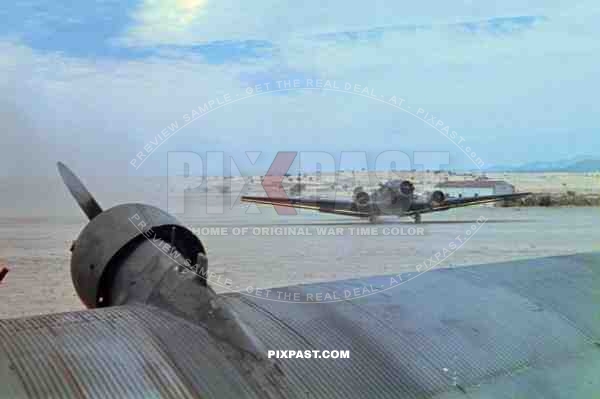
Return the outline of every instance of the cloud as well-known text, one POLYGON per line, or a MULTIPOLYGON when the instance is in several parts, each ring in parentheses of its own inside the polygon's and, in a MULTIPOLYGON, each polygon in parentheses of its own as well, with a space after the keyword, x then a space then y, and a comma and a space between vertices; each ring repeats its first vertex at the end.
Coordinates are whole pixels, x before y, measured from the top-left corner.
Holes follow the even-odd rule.
MULTIPOLYGON (((235 62, 239 63, 247 61, 256 62, 261 62, 271 58, 278 53, 271 42, 262 40, 247 40, 243 41, 225 41, 213 42, 203 45, 197 45, 188 47, 189 52, 197 54, 203 57, 209 63, 230 63, 235 62)), ((174 50, 182 51, 182 48, 174 48, 174 50)))
MULTIPOLYGON (((264 40, 285 42, 290 38, 332 32, 370 32, 374 29, 393 27, 400 29, 415 27, 439 26, 488 23, 480 29, 499 32, 498 28, 505 29, 511 24, 515 27, 527 27, 529 16, 545 15, 551 17, 569 12, 573 13, 576 6, 568 5, 558 0, 534 0, 530 1, 508 0, 501 2, 470 2, 448 3, 437 0, 426 0, 418 2, 391 2, 384 0, 374 0, 367 2, 353 2, 351 8, 345 0, 306 0, 301 3, 282 0, 258 0, 250 3, 237 0, 222 0, 215 2, 195 0, 191 7, 181 7, 173 0, 142 1, 130 15, 135 22, 126 32, 123 39, 133 45, 178 45, 183 46, 222 40, 264 40), (186 16, 185 24, 179 20, 186 16)), ((583 6, 584 11, 596 6, 592 0, 580 1, 576 3, 583 6)))
POLYGON ((547 21, 547 18, 543 16, 539 16, 523 15, 524 16, 508 17, 501 17, 491 18, 483 21, 467 22, 458 23, 450 25, 449 28, 455 28, 459 32, 478 34, 507 35, 512 35, 529 30, 533 29, 538 25, 547 21))
POLYGON ((545 22, 548 18, 541 16, 520 16, 516 17, 499 17, 482 20, 473 20, 464 22, 436 24, 404 24, 381 27, 377 27, 362 31, 346 31, 326 33, 322 33, 306 38, 322 41, 339 43, 350 42, 373 42, 385 39, 385 35, 393 33, 409 34, 413 35, 430 31, 436 31, 443 34, 454 34, 458 33, 473 34, 509 35, 514 34, 535 28, 539 24, 545 22))
MULTIPOLYGON (((60 159, 89 165, 95 162, 108 165, 104 173, 127 174, 129 159, 171 121, 215 96, 238 88, 239 83, 226 77, 239 74, 239 66, 207 65, 197 55, 174 60, 161 57, 152 57, 141 60, 91 60, 32 50, 24 44, 1 42, 0 73, 3 77, 0 100, 5 121, 10 119, 11 148, 22 150, 7 153, 2 159, 3 171, 9 170, 16 159, 29 159, 32 172, 43 173, 54 168, 51 161, 60 159), (47 155, 42 159, 31 154, 28 144, 42 149, 47 155), (44 139, 31 139, 36 135, 44 139)), ((214 144, 213 133, 199 134, 197 129, 203 124, 199 122, 195 125, 193 145, 200 147, 205 143, 214 144)))
POLYGON ((132 46, 148 46, 181 44, 185 46, 195 43, 190 43, 188 39, 189 32, 194 23, 198 21, 201 16, 206 15, 206 9, 208 0, 143 0, 139 5, 132 13, 132 17, 134 21, 134 25, 128 32, 128 38, 127 43, 132 46))
MULTIPOLYGON (((370 87, 382 95, 402 97, 413 106, 426 109, 463 134, 471 142, 479 143, 478 154, 485 158, 484 151, 508 154, 530 145, 563 143, 562 135, 543 136, 540 129, 583 131, 574 145, 584 146, 586 136, 591 143, 598 110, 592 88, 598 85, 599 29, 595 21, 599 13, 596 3, 582 2, 577 6, 564 6, 557 1, 529 2, 514 1, 451 5, 436 0, 414 3, 365 2, 349 8, 346 2, 309 0, 302 4, 270 1, 238 2, 108 1, 99 2, 101 13, 82 5, 48 7, 49 1, 36 0, 11 7, 0 23, 0 107, 11 127, 9 155, 2 160, 5 172, 20 158, 32 161, 18 164, 53 171, 52 160, 61 159, 84 165, 111 164, 115 174, 129 173, 129 158, 173 120, 210 99, 260 83, 288 79, 332 79, 370 87), (25 144, 38 143, 46 155, 27 156, 25 144)), ((435 131, 374 102, 344 94, 294 91, 283 94, 261 96, 223 108, 182 130, 145 164, 144 170, 160 170, 167 151, 187 149, 201 151, 231 148, 246 150, 327 148, 330 152, 367 147, 431 148, 444 145, 435 131)))

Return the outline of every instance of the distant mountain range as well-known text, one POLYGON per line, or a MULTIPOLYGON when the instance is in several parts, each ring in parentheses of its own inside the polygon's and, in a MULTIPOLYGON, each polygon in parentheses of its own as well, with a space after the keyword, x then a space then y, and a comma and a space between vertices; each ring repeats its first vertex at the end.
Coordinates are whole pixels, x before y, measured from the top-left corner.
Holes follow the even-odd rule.
POLYGON ((518 166, 512 166, 498 165, 487 168, 486 171, 493 172, 578 172, 582 173, 589 172, 600 172, 600 159, 589 158, 585 157, 578 157, 573 159, 548 162, 534 162, 528 163, 518 166))

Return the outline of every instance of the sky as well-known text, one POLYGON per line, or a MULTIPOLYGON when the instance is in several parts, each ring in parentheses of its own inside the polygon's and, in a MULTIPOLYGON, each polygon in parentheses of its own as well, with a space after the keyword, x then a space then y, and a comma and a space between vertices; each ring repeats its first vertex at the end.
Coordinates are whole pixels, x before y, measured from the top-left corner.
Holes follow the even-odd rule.
POLYGON ((0 8, 0 110, 5 130, 0 175, 15 176, 55 174, 55 161, 62 160, 80 173, 127 176, 167 174, 169 153, 195 152, 205 159, 207 151, 221 151, 234 158, 242 173, 264 174, 278 151, 328 152, 338 161, 342 152, 365 151, 369 164, 383 151, 401 151, 412 157, 415 151, 448 152, 450 168, 475 168, 471 154, 482 160, 484 167, 563 159, 582 155, 600 157, 598 89, 600 56, 600 4, 596 1, 521 0, 448 2, 440 0, 408 1, 277 0, 107 0, 97 1, 23 0, 0 8), (139 153, 171 124, 184 125, 185 117, 208 102, 225 103, 226 96, 232 100, 176 130, 140 164, 139 153), (299 88, 272 90, 280 81, 299 81, 299 88), (308 81, 326 82, 340 90, 308 87, 308 81), (261 151, 258 162, 249 162, 246 151, 261 151), (462 139, 459 144, 442 131, 446 126, 462 139), (264 88, 260 95, 246 95, 258 87, 264 88))

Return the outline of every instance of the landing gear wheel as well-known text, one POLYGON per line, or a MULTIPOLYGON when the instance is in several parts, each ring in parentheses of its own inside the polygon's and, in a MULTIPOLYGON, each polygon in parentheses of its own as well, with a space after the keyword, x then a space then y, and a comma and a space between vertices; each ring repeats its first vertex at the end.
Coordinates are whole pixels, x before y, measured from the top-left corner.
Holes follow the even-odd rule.
POLYGON ((420 224, 421 222, 421 215, 419 214, 415 214, 414 216, 414 220, 415 224, 420 224))

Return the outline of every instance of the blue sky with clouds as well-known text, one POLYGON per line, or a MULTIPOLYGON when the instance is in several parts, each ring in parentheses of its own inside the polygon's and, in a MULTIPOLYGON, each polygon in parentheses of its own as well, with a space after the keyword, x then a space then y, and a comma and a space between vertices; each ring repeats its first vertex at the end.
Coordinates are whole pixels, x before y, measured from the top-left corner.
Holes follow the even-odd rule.
POLYGON ((165 174, 167 151, 187 150, 199 152, 222 150, 239 157, 245 151, 307 150, 332 152, 364 150, 372 154, 385 150, 420 151, 449 151, 453 168, 472 168, 468 158, 438 132, 417 119, 367 98, 329 91, 290 91, 253 97, 219 109, 182 129, 151 156, 140 170, 132 170, 128 162, 169 123, 207 101, 229 93, 243 93, 246 86, 286 79, 326 79, 366 86, 385 97, 399 96, 415 108, 423 108, 461 134, 487 165, 553 160, 585 154, 600 156, 596 97, 600 54, 600 4, 596 1, 482 1, 446 2, 438 0, 415 2, 374 0, 367 2, 309 0, 301 2, 265 0, 242 2, 234 0, 134 0, 74 1, 26 0, 0 8, 0 108, 5 124, 5 151, 2 168, 4 174, 51 174, 58 158, 86 171, 97 171, 100 164, 109 174, 165 174))

